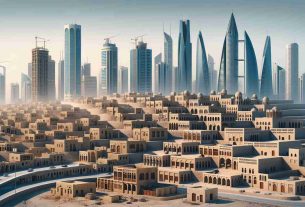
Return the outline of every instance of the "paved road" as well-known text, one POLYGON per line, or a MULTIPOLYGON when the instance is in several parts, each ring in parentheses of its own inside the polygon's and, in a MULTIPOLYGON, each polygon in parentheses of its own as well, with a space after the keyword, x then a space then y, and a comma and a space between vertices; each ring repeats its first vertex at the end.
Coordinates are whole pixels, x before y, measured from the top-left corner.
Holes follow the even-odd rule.
POLYGON ((68 168, 72 168, 80 165, 77 163, 70 163, 72 164, 68 164, 67 167, 63 167, 62 165, 53 166, 56 168, 50 168, 50 166, 46 167, 38 168, 33 168, 33 171, 31 172, 27 171, 29 170, 17 171, 15 177, 15 173, 16 172, 10 173, 6 176, 0 176, 0 186, 15 179, 16 176, 16 179, 17 178, 27 174, 32 174, 36 172, 43 171, 51 170, 55 169, 68 168))
POLYGON ((264 198, 256 196, 247 195, 237 194, 231 193, 219 192, 219 196, 225 198, 239 200, 244 201, 257 203, 264 204, 272 205, 283 206, 304 207, 305 205, 305 201, 294 201, 282 200, 278 199, 264 198))
MULTIPOLYGON (((78 180, 95 179, 98 177, 110 176, 109 175, 109 173, 100 173, 102 174, 97 174, 91 175, 81 176, 64 178, 56 179, 42 182, 29 185, 17 188, 16 191, 14 190, 8 192, 0 196, 0 202, 4 200, 5 199, 12 197, 13 195, 17 193, 21 193, 28 190, 33 189, 32 192, 36 191, 35 190, 35 188, 46 186, 46 187, 52 184, 54 184, 58 181, 65 181, 78 180)), ((19 198, 15 198, 13 199, 17 199, 19 198)), ((38 189, 41 190, 41 189, 42 188, 38 189)), ((19 196, 22 197, 22 195, 19 196)), ((0 205, 1 207, 1 203, 0 205)))

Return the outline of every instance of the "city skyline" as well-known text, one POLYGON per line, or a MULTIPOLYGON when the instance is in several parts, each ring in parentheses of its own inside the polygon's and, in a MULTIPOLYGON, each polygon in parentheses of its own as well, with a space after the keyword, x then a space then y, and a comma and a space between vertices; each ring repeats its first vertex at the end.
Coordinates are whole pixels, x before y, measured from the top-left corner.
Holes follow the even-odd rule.
MULTIPOLYGON (((3 64, 7 66, 6 100, 10 99, 8 90, 8 86, 11 82, 15 82, 13 74, 16 73, 26 72, 27 64, 30 60, 29 54, 34 45, 34 35, 40 35, 50 40, 47 44, 50 54, 57 64, 60 56, 60 52, 64 50, 64 38, 63 25, 75 22, 82 25, 82 59, 88 59, 92 66, 92 73, 97 77, 100 66, 99 54, 104 38, 115 33, 119 35, 112 41, 117 44, 119 51, 119 66, 129 66, 129 51, 132 47, 130 39, 140 34, 146 34, 143 38, 151 47, 153 57, 163 50, 163 29, 162 25, 164 24, 164 30, 172 34, 173 42, 173 67, 177 66, 178 53, 177 49, 178 45, 179 24, 179 20, 184 19, 189 19, 191 23, 190 27, 191 39, 191 43, 196 43, 196 37, 199 30, 202 30, 206 46, 207 54, 211 55, 215 60, 215 69, 219 70, 222 43, 229 17, 233 10, 236 19, 239 33, 246 29, 251 37, 258 64, 259 76, 261 76, 262 58, 265 37, 269 34, 272 39, 272 63, 277 63, 286 67, 286 45, 296 41, 299 45, 299 54, 300 58, 299 69, 299 76, 304 72, 304 62, 302 57, 305 53, 303 48, 304 40, 296 35, 304 32, 301 26, 303 15, 294 15, 294 11, 305 7, 305 3, 295 2, 288 4, 283 1, 277 2, 272 1, 267 3, 265 10, 269 10, 258 17, 253 11, 245 15, 245 11, 250 7, 255 11, 261 10, 251 2, 244 5, 237 5, 239 1, 234 1, 230 4, 231 10, 221 6, 221 1, 215 3, 208 1, 205 3, 210 6, 215 5, 212 10, 217 11, 223 11, 216 16, 210 11, 198 13, 197 9, 190 13, 188 8, 183 12, 181 11, 185 3, 177 0, 177 4, 172 4, 176 12, 163 13, 159 12, 163 16, 168 17, 166 22, 162 19, 154 14, 148 14, 151 20, 149 26, 143 23, 147 16, 137 24, 132 20, 135 14, 128 13, 134 9, 127 5, 125 1, 118 1, 115 3, 104 2, 103 6, 110 10, 102 14, 98 14, 96 9, 101 7, 100 1, 89 1, 85 4, 77 1, 68 12, 67 3, 62 4, 59 9, 64 11, 60 20, 58 16, 51 15, 50 9, 59 7, 54 4, 46 3, 45 4, 34 1, 38 6, 34 8, 28 8, 21 2, 17 1, 15 2, 7 2, 3 5, 6 10, 1 14, 5 19, 10 18, 8 22, 19 24, 25 20, 20 20, 16 23, 17 18, 8 16, 10 14, 6 12, 12 9, 17 10, 22 14, 28 13, 34 9, 47 5, 46 15, 41 18, 49 23, 52 30, 46 28, 42 24, 39 28, 39 21, 32 20, 33 15, 26 15, 25 19, 31 21, 27 27, 19 27, 23 33, 22 37, 18 37, 17 43, 23 45, 29 45, 17 51, 15 43, 10 42, 11 46, 7 53, 0 52, 1 60, 9 62, 3 64), (103 25, 90 23, 90 19, 96 16, 100 18, 104 15, 112 15, 118 11, 123 11, 117 16, 126 15, 124 21, 134 23, 127 28, 119 22, 118 17, 113 18, 103 25), (279 10, 288 9, 285 21, 278 16, 275 17, 270 5, 276 6, 279 10), (272 20, 281 21, 286 27, 281 26, 281 33, 273 31, 280 27, 270 21, 272 20), (84 6, 84 10, 93 11, 85 15, 78 15, 80 5, 84 6), (254 20, 265 16, 265 13, 269 14, 270 18, 265 18, 257 24, 253 24, 254 20), (117 30, 126 31, 121 33, 117 30), (16 6, 16 2, 21 3, 16 6), (234 8, 239 8, 236 12, 234 8), (150 27, 154 28, 152 31, 150 27)), ((147 5, 138 4, 140 8, 157 8, 161 5, 148 3, 147 5)), ((201 2, 191 1, 189 5, 195 5, 205 11, 206 9, 201 2)), ((194 55, 193 54, 192 64, 193 81, 196 67, 194 55)), ((9 37, 4 31, 3 35, 4 39, 13 39, 17 36, 9 37)), ((5 27, 5 31, 13 31, 17 28, 5 27)), ((196 55, 196 47, 192 47, 192 53, 196 55)), ((172 1, 168 1, 163 4, 167 5, 172 1)), ((132 1, 132 5, 139 1, 132 1)), ((5 48, 7 43, 3 42, 5 48)))

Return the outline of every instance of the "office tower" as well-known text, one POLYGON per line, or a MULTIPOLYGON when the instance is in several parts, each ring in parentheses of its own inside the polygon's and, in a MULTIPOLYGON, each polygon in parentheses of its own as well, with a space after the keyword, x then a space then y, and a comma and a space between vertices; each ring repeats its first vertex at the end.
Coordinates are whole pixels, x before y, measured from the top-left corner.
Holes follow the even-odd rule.
POLYGON ((19 84, 17 83, 11 83, 11 103, 14 104, 18 103, 19 101, 19 84))
POLYGON ((180 23, 179 37, 178 48, 178 79, 176 82, 177 86, 178 86, 177 90, 180 92, 185 90, 192 91, 192 45, 190 41, 190 21, 188 20, 185 21, 181 20, 180 23))
POLYGON ((232 94, 235 93, 238 89, 238 32, 235 19, 233 14, 232 13, 229 23, 225 39, 224 41, 222 53, 220 67, 218 82, 218 91, 222 91, 220 90, 225 89, 230 93, 232 94))
POLYGON ((300 86, 301 101, 301 103, 305 104, 305 73, 303 73, 301 77, 300 86))
POLYGON ((81 75, 84 76, 91 76, 91 64, 89 63, 84 63, 81 69, 81 75))
POLYGON ((96 97, 97 95, 97 77, 95 76, 84 76, 82 77, 81 86, 81 95, 84 97, 96 97))
POLYGON ((166 68, 167 74, 167 78, 165 92, 168 93, 169 93, 174 90, 173 87, 174 87, 173 84, 173 42, 172 37, 168 34, 164 32, 164 63, 166 68))
POLYGON ((29 103, 31 100, 31 91, 32 89, 31 85, 32 81, 30 77, 27 75, 23 73, 21 73, 21 101, 24 103, 29 103))
POLYGON ((51 59, 53 58, 50 56, 49 55, 48 64, 48 99, 49 101, 53 101, 56 99, 56 95, 55 78, 55 61, 51 59))
POLYGON ((210 55, 208 55, 208 64, 209 72, 210 84, 211 90, 217 90, 217 75, 218 73, 214 66, 215 66, 214 58, 210 55))
POLYGON ((61 57, 58 63, 58 100, 64 100, 64 61, 61 57))
POLYGON ((117 93, 117 86, 118 66, 118 49, 114 43, 110 43, 110 39, 106 38, 101 51, 101 68, 100 72, 99 89, 99 94, 102 95, 109 95, 115 93, 117 93))
POLYGON ((286 50, 287 48, 286 59, 287 57, 286 68, 287 72, 286 83, 286 97, 288 100, 292 100, 295 102, 299 102, 299 88, 298 81, 299 71, 298 66, 299 62, 298 51, 298 44, 296 43, 292 43, 288 45, 287 44, 286 50))
POLYGON ((258 69, 256 57, 254 49, 251 41, 249 36, 245 30, 244 39, 244 59, 245 63, 244 74, 244 87, 245 91, 244 92, 246 96, 250 97, 254 94, 259 94, 259 84, 258 69))
POLYGON ((280 100, 285 100, 286 94, 286 73, 285 69, 275 63, 273 69, 273 92, 275 97, 280 100))
POLYGON ((266 96, 270 98, 273 96, 272 83, 272 72, 271 53, 271 41, 270 36, 267 36, 264 48, 262 66, 261 84, 260 91, 260 95, 261 97, 265 97, 266 96))
POLYGON ((137 92, 139 93, 152 92, 152 51, 151 49, 147 49, 147 44, 142 41, 141 41, 136 44, 136 48, 131 50, 130 53, 130 92, 137 92))
POLYGON ((205 47, 201 31, 199 31, 199 33, 197 41, 197 47, 196 66, 196 85, 195 83, 196 88, 196 92, 200 92, 204 94, 209 94, 210 92, 210 81, 208 64, 205 47))
POLYGON ((6 69, 5 67, 0 65, 0 104, 5 104, 6 92, 6 69))
POLYGON ((65 99, 72 99, 81 95, 81 26, 76 24, 67 24, 69 25, 65 25, 65 60, 64 65, 65 63, 64 69, 65 67, 64 79, 65 79, 64 83, 65 91, 65 99))
POLYGON ((166 91, 167 85, 167 83, 166 82, 169 77, 166 76, 168 75, 166 72, 167 69, 166 66, 162 60, 162 54, 160 53, 155 57, 154 61, 155 65, 155 91, 156 93, 160 93, 164 94, 169 92, 170 91, 166 91))
POLYGON ((31 79, 32 77, 32 63, 28 63, 28 75, 31 79))
POLYGON ((33 102, 46 101, 48 100, 48 67, 49 53, 47 49, 41 47, 37 47, 32 50, 32 100, 33 102))
POLYGON ((128 92, 128 67, 121 66, 119 71, 118 82, 119 85, 118 85, 120 93, 124 93, 128 92))
POLYGON ((176 66, 177 67, 173 67, 173 84, 174 90, 172 91, 177 92, 179 90, 179 86, 178 79, 179 78, 178 75, 178 67, 176 66))

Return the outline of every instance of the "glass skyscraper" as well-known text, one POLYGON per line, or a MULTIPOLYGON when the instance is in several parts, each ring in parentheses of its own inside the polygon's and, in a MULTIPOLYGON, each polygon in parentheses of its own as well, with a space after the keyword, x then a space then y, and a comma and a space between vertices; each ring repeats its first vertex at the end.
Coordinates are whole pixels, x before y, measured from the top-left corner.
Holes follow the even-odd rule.
POLYGON ((178 76, 178 80, 176 81, 178 93, 185 90, 192 91, 192 45, 190 41, 190 22, 189 20, 183 21, 181 19, 180 24, 179 36, 178 47, 178 76))
POLYGON ((48 98, 50 101, 54 101, 56 99, 56 95, 55 78, 55 62, 56 61, 52 60, 51 56, 49 56, 48 65, 48 98))
POLYGON ((200 92, 204 94, 209 94, 210 90, 210 83, 209 70, 208 65, 207 56, 203 39, 201 31, 200 31, 198 35, 197 44, 197 48, 196 67, 196 92, 200 92))
POLYGON ((286 73, 285 69, 280 66, 276 64, 274 64, 273 73, 273 93, 276 98, 280 100, 285 100, 286 92, 286 73))
POLYGON ((226 89, 229 93, 234 94, 238 89, 238 32, 235 19, 233 14, 232 13, 229 23, 226 35, 223 46, 222 54, 221 59, 219 76, 218 83, 218 91, 221 91, 222 89, 226 89))
POLYGON ((124 93, 128 92, 129 87, 128 86, 128 67, 121 66, 120 69, 119 75, 119 79, 118 84, 120 89, 120 93, 124 93))
POLYGON ((5 104, 6 92, 6 68, 4 66, 0 66, 0 104, 5 104), (2 73, 1 71, 2 68, 2 73))
POLYGON ((264 48, 263 56, 262 69, 261 84, 260 91, 260 95, 261 97, 265 97, 265 96, 270 98, 273 96, 272 81, 272 72, 271 53, 271 41, 270 36, 267 36, 264 48))
POLYGON ((173 89, 174 85, 173 87, 173 44, 172 37, 168 34, 164 32, 164 62, 166 69, 167 75, 166 79, 165 94, 166 94, 170 93, 173 89))
POLYGON ((101 52, 101 66, 99 84, 99 94, 102 95, 109 95, 115 93, 117 93, 118 63, 118 49, 115 44, 109 42, 109 39, 106 39, 101 52))
POLYGON ((30 102, 31 98, 31 78, 27 75, 23 73, 21 73, 21 100, 23 103, 27 103, 30 102))
POLYGON ((152 51, 151 49, 147 49, 147 44, 142 41, 141 41, 137 43, 136 48, 131 50, 130 53, 130 77, 129 75, 130 81, 130 92, 140 92, 138 93, 152 92, 152 51))
POLYGON ((299 75, 299 64, 298 45, 297 43, 294 43, 287 45, 286 51, 287 50, 286 56, 287 60, 286 65, 287 63, 286 70, 287 68, 286 88, 287 93, 286 94, 286 98, 289 100, 294 100, 295 102, 299 102, 299 85, 298 81, 299 75))
POLYGON ((59 59, 58 66, 58 98, 59 100, 63 100, 64 98, 64 60, 62 60, 62 57, 60 61, 59 59))
POLYGON ((67 24, 69 25, 65 25, 65 63, 64 61, 65 67, 64 80, 65 94, 65 99, 70 99, 81 96, 81 26, 76 24, 67 24))
POLYGON ((259 85, 258 70, 257 61, 254 49, 251 41, 249 35, 245 31, 244 38, 244 55, 245 67, 244 82, 245 86, 244 87, 246 96, 250 97, 254 94, 258 95, 259 91, 259 85))

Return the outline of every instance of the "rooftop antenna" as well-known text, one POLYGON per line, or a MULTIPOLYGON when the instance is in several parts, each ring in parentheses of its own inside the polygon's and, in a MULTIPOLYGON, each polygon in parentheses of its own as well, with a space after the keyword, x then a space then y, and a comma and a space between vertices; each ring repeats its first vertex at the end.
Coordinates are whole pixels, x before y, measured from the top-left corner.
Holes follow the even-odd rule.
POLYGON ((137 45, 138 40, 140 37, 142 42, 143 40, 143 36, 145 36, 145 34, 139 36, 137 36, 131 39, 133 41, 134 41, 136 47, 137 45))
POLYGON ((44 38, 36 36, 35 37, 35 43, 37 49, 37 47, 39 42, 43 42, 43 48, 45 49, 46 42, 51 41, 44 38))

